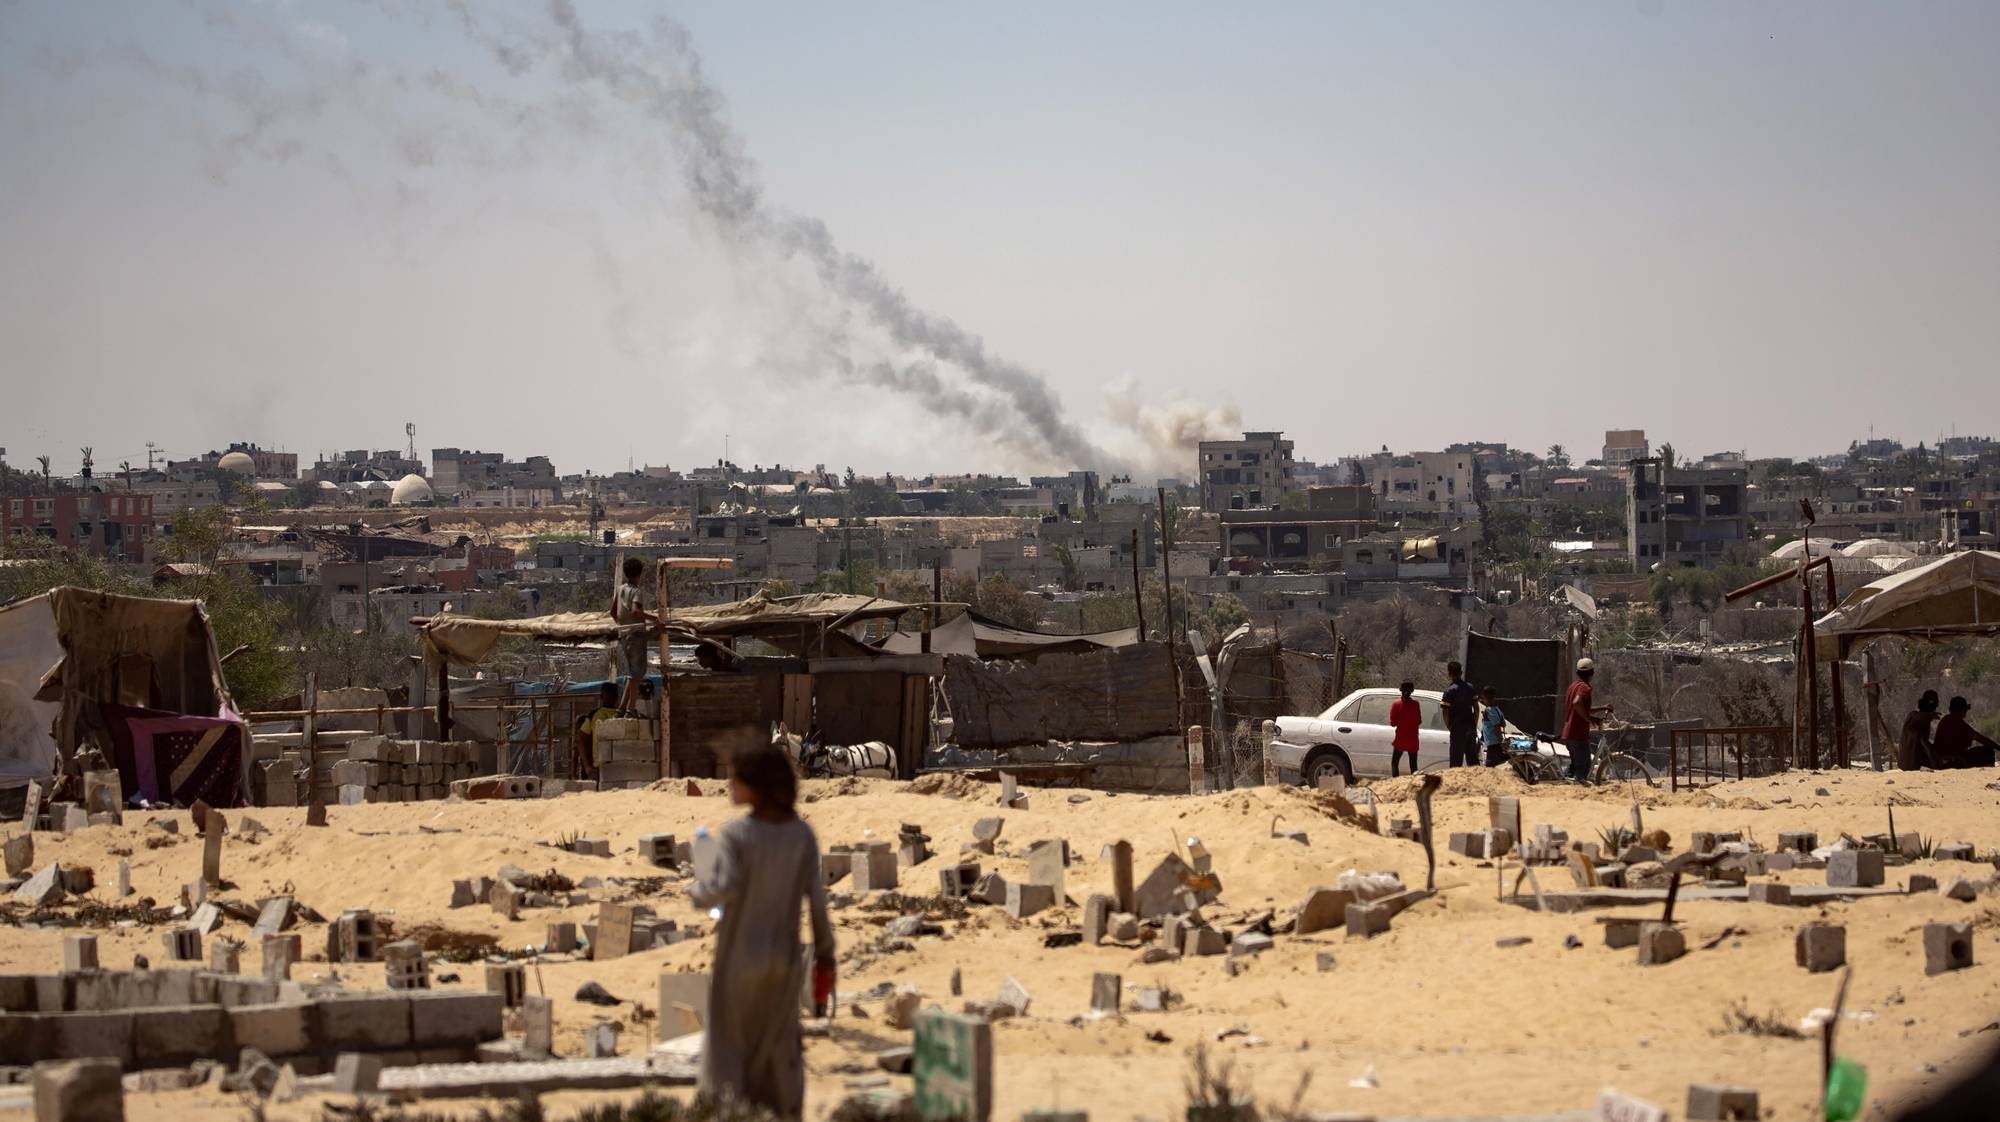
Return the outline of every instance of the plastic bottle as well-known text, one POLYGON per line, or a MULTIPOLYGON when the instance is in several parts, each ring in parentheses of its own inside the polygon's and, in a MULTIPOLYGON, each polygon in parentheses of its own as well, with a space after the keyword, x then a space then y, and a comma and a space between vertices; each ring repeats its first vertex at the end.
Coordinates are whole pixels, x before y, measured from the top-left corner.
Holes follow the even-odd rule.
POLYGON ((1838 1057, 1834 1062, 1828 1076, 1824 1109, 1826 1122, 1849 1122, 1858 1117, 1863 1107, 1867 1083, 1866 1067, 1844 1057, 1838 1057))

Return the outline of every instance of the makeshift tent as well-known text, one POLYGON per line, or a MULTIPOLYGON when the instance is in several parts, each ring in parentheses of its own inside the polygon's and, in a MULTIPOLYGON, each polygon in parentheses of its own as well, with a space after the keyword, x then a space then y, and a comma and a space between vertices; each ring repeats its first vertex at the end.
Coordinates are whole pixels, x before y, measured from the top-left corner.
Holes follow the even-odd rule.
POLYGON ((158 797, 183 801, 176 791, 193 790, 214 805, 236 805, 248 756, 241 724, 229 695, 206 612, 200 602, 125 596, 63 586, 0 611, 0 646, 14 651, 13 665, 36 669, 35 716, 54 715, 40 726, 47 745, 0 739, 0 751, 14 762, 0 764, 10 770, 29 762, 46 776, 85 744, 94 745, 124 773, 128 792, 140 792, 139 776, 156 773, 167 780, 152 787, 158 797))
POLYGON ((55 744, 51 730, 60 712, 60 705, 35 700, 44 673, 63 656, 48 596, 40 595, 0 608, 0 787, 17 787, 54 773, 56 758, 55 744))
MULTIPOLYGON (((816 594, 775 599, 761 592, 745 600, 727 604, 668 609, 664 617, 669 630, 712 641, 737 637, 785 635, 874 619, 898 617, 912 607, 908 604, 860 595, 816 594)), ((502 620, 482 619, 441 612, 418 625, 428 659, 467 666, 483 661, 503 635, 562 642, 608 641, 617 637, 621 630, 606 611, 502 620)))
MULTIPOLYGON (((1129 646, 1139 641, 1137 628, 1127 628, 1098 633, 1067 635, 1047 634, 1016 628, 968 611, 932 629, 930 650, 937 654, 973 656, 984 659, 1019 658, 1057 652, 1072 653, 1129 646)), ((878 647, 882 651, 900 654, 916 654, 923 649, 921 632, 897 632, 888 636, 878 647)))
POLYGON ((1837 609, 1814 623, 1817 659, 1833 662, 1862 642, 1885 635, 1933 638, 2000 635, 2000 552, 1972 551, 1949 554, 1929 563, 1880 578, 1848 594, 1837 609))

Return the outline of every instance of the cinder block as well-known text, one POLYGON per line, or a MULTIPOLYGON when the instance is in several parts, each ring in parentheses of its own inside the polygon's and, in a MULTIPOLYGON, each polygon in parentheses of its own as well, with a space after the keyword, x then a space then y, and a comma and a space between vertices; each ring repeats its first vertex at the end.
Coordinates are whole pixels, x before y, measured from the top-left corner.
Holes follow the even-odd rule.
POLYGON ((125 1115, 122 1070, 118 1060, 93 1058, 37 1063, 32 1073, 32 1095, 36 1122, 123 1122, 125 1115))
POLYGON ((1053 906, 1055 902, 1055 886, 1045 884, 1011 883, 1007 885, 1006 907, 1008 914, 1017 919, 1026 917, 1053 906))
POLYGON ((1968 923, 1927 923, 1923 929, 1927 976, 1949 971, 1970 967, 1974 961, 1972 926, 1968 923))
POLYGON ((1638 945, 1638 958, 1640 966, 1668 964, 1686 953, 1686 938, 1679 929, 1670 924, 1656 921, 1646 921, 1640 925, 1638 945))
POLYGON ((64 940, 64 971, 69 972, 92 971, 99 969, 97 941, 95 935, 67 935, 64 940))
POLYGON ((639 854, 642 859, 658 867, 671 868, 675 866, 675 836, 671 834, 650 834, 641 836, 638 842, 639 854))
POLYGON ((1795 937, 1795 963, 1813 973, 1828 972, 1845 964, 1845 928, 1839 925, 1814 923, 1801 926, 1795 937))
POLYGON ((1829 857, 1826 870, 1826 884, 1836 887, 1872 887, 1884 884, 1884 854, 1878 850, 1860 850, 1847 849, 1834 851, 1829 857))
POLYGON ((411 1040, 410 995, 377 995, 324 996, 312 1002, 309 1020, 313 1049, 321 1051, 401 1049, 409 1047, 411 1040))
POLYGON ((1371 937, 1389 930, 1393 913, 1388 905, 1372 902, 1355 902, 1347 905, 1344 915, 1345 924, 1348 937, 1371 937))
POLYGON ((1310 890, 1297 909, 1294 932, 1300 936, 1344 925, 1346 907, 1355 902, 1354 893, 1349 890, 1318 886, 1310 890))
POLYGON ((1689 1087, 1685 1114, 1688 1122, 1757 1122, 1760 1118, 1759 1096, 1757 1090, 1714 1084, 1694 1084, 1689 1087))
POLYGON ((1121 1003, 1122 979, 1120 975, 1109 973, 1095 973, 1092 980, 1091 1008, 1095 1012, 1114 1014, 1119 1011, 1121 1003))
POLYGON ((336 1059, 334 1078, 334 1091, 341 1094, 356 1094, 373 1092, 378 1089, 383 1060, 381 1056, 354 1052, 345 1052, 336 1059))
POLYGON ((503 994, 488 992, 428 992, 411 995, 409 1004, 412 1046, 420 1049, 474 1044, 502 1037, 503 994))
POLYGON ((311 1044, 308 1020, 311 1007, 308 1003, 295 1001, 237 1006, 228 1010, 235 1045, 239 1048, 252 1048, 271 1056, 281 1056, 307 1051, 311 1044))
POLYGON ((1938 883, 1935 877, 1927 874, 1913 874, 1909 876, 1906 886, 1906 893, 1932 892, 1938 890, 1938 883))
POLYGON ((1638 944, 1640 926, 1644 921, 1629 919, 1612 919, 1603 923, 1605 947, 1617 949, 1638 944))
POLYGON ((1976 860, 1973 844, 1960 842, 1937 845, 1933 851, 1932 859, 1938 861, 1955 861, 1970 862, 1976 860))
POLYGON ((1183 940, 1181 949, 1184 957, 1219 955, 1226 952, 1228 943, 1221 931, 1204 925, 1184 927, 1182 936, 1183 940))
POLYGON ((1778 834, 1777 844, 1779 850, 1793 853, 1808 854, 1818 847, 1817 834, 1809 831, 1783 831, 1778 834))
POLYGON ((1115 903, 1110 896, 1102 894, 1094 894, 1087 898, 1083 909, 1082 936, 1084 945, 1095 946, 1101 944, 1107 929, 1109 916, 1115 903))
POLYGON ((1790 905, 1792 901, 1790 885, 1774 882, 1759 882, 1748 887, 1748 899, 1753 902, 1776 905, 1790 905))

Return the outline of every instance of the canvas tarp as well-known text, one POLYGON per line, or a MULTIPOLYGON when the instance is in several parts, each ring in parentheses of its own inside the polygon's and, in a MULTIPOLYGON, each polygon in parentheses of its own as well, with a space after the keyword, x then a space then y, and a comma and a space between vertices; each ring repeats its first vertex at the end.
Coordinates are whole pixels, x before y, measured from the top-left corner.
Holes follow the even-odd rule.
POLYGON ((1924 565, 1882 577, 1848 594, 1839 607, 1814 623, 1817 659, 1828 662, 1841 657, 1842 640, 1857 641, 1888 634, 1942 638, 1970 635, 2000 635, 2000 552, 1970 551, 1950 554, 1924 565))
MULTIPOLYGON (((669 609, 663 618, 670 629, 711 640, 763 634, 781 634, 828 625, 896 617, 911 609, 908 604, 860 595, 818 594, 774 599, 761 592, 745 600, 726 604, 669 609)), ((588 612, 504 620, 480 619, 445 612, 429 618, 420 628, 427 658, 442 658, 459 665, 474 665, 484 660, 503 635, 561 642, 606 641, 617 637, 622 629, 607 612, 588 612)))
POLYGON ((0 787, 13 787, 54 774, 57 755, 51 729, 60 712, 59 704, 35 700, 43 675, 62 658, 62 651, 48 595, 40 595, 0 608, 0 787))
MULTIPOLYGON (((934 628, 931 635, 931 651, 939 654, 997 658, 1029 657, 1052 652, 1076 652, 1128 646, 1139 641, 1136 627, 1098 633, 1067 635, 1045 634, 1017 628, 965 611, 953 619, 934 628)), ((916 632, 896 632, 886 638, 879 648, 887 653, 914 654, 922 651, 922 635, 916 632)))
POLYGON ((963 655, 946 658, 945 690, 953 720, 953 741, 958 747, 984 749, 1058 741, 1126 742, 1175 733, 1179 724, 1173 662, 1163 643, 1149 642, 1077 654, 1051 653, 1031 661, 987 661, 963 655))

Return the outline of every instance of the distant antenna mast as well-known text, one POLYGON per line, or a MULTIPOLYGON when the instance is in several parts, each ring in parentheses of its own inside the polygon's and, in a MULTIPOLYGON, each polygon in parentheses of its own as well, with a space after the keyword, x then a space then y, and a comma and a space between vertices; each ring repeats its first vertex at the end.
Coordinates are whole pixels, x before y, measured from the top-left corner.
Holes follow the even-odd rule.
POLYGON ((406 435, 408 439, 408 458, 412 461, 416 460, 414 445, 414 439, 416 428, 413 422, 406 422, 405 429, 406 435))
POLYGON ((153 471, 157 454, 158 445, 152 441, 148 441, 145 446, 147 450, 147 470, 149 473, 153 471))

